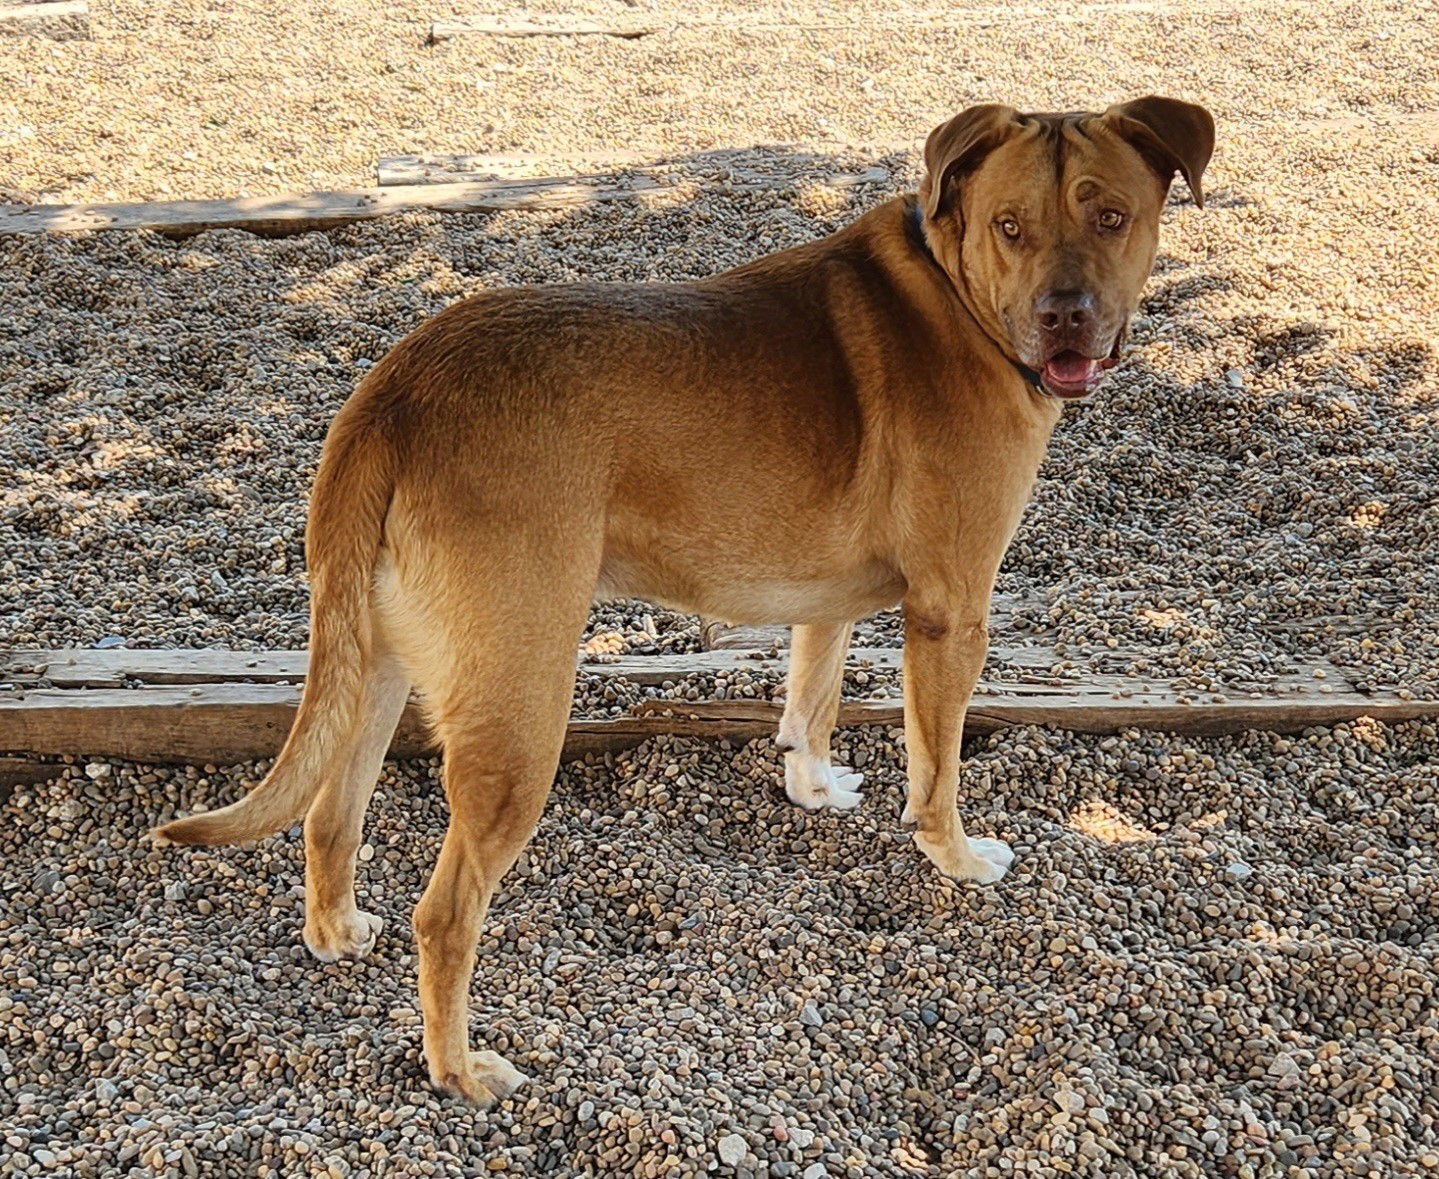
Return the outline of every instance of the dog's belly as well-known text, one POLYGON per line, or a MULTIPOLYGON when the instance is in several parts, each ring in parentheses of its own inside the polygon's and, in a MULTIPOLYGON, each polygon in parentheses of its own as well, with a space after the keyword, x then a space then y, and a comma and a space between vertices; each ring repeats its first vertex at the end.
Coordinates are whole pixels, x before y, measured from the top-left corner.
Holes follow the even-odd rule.
POLYGON ((897 603, 904 594, 904 582, 894 570, 879 562, 870 562, 822 576, 802 576, 735 570, 708 572, 666 566, 656 560, 606 552, 595 594, 596 599, 632 597, 648 600, 664 606, 729 622, 758 625, 853 621, 897 603))

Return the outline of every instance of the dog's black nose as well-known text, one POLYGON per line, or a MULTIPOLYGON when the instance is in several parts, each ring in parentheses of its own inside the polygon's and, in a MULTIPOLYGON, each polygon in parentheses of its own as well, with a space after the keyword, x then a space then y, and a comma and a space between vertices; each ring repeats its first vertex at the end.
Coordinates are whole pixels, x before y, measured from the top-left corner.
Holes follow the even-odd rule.
POLYGON ((1036 311, 1038 322, 1043 329, 1050 332, 1071 332, 1083 329, 1089 325, 1095 311, 1095 299, 1089 292, 1073 290, 1054 290, 1040 297, 1036 302, 1036 311))

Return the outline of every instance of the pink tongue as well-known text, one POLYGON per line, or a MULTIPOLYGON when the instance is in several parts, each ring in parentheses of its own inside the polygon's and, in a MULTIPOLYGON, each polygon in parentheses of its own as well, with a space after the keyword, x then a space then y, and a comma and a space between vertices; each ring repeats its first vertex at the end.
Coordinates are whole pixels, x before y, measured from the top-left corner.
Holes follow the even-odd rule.
POLYGON ((1050 359, 1046 365, 1046 373, 1059 383, 1069 385, 1082 383, 1088 381, 1098 368, 1098 362, 1085 357, 1073 351, 1066 351, 1050 359))

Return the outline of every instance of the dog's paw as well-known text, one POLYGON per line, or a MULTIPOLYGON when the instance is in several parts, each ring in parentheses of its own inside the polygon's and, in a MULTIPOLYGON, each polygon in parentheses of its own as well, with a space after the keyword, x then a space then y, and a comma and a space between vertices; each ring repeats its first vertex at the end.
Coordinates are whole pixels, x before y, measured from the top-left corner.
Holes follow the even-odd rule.
POLYGON ((830 765, 827 759, 792 752, 785 757, 785 787, 787 796, 792 802, 806 810, 816 810, 828 808, 846 810, 858 806, 864 799, 858 788, 863 783, 863 775, 852 771, 849 767, 830 765))
POLYGON ((307 913, 302 938, 310 951, 319 961, 329 963, 344 958, 360 958, 366 956, 373 947, 383 925, 383 919, 356 909, 347 914, 307 913))
POLYGON ((528 1081, 528 1077, 508 1063, 503 1057, 491 1051, 470 1052, 464 1070, 431 1071, 431 1080, 436 1087, 483 1109, 488 1109, 511 1094, 528 1081))
POLYGON ((932 842, 921 833, 915 835, 914 842, 944 875, 954 880, 988 884, 997 882, 1005 876, 1014 858, 1014 851, 1005 842, 988 839, 964 839, 956 846, 932 842))
POLYGON ((1007 843, 994 839, 969 839, 968 843, 971 851, 982 858, 998 864, 1007 871, 1015 859, 1015 852, 1007 843))

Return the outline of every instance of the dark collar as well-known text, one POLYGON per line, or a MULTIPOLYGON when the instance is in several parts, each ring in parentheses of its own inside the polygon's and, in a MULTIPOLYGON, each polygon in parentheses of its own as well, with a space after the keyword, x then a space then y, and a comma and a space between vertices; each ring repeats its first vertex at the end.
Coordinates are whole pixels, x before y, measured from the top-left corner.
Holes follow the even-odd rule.
MULTIPOLYGON (((918 200, 910 206, 906 221, 907 231, 916 245, 934 265, 940 266, 929 247, 923 231, 923 215, 918 200)), ((1010 364, 1027 384, 1043 395, 1049 396, 1044 389, 1040 373, 1014 360, 1009 360, 1010 364)))

